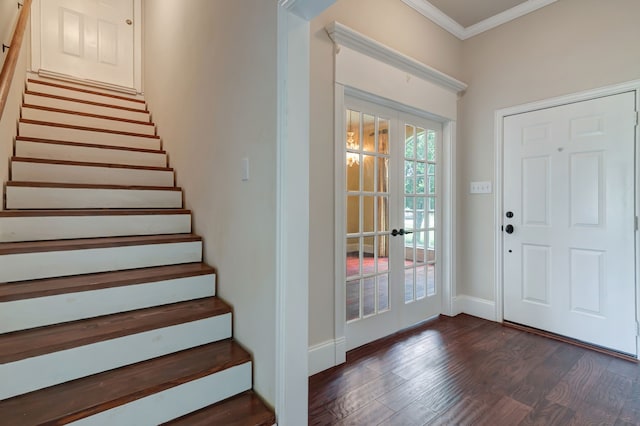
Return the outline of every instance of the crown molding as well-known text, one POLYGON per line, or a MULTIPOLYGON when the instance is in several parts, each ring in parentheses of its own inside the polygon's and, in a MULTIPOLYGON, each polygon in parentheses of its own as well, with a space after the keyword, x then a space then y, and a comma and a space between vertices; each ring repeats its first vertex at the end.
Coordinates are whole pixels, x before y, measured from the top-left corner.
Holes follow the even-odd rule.
POLYGON ((478 23, 468 27, 463 27, 426 0, 401 0, 406 4, 449 32, 458 38, 464 40, 496 27, 558 1, 556 0, 528 0, 512 8, 484 20, 478 23))
POLYGON ((418 61, 378 42, 336 21, 326 25, 325 29, 332 40, 335 44, 347 47, 386 63, 425 80, 430 81, 453 92, 458 93, 466 90, 467 84, 418 61))

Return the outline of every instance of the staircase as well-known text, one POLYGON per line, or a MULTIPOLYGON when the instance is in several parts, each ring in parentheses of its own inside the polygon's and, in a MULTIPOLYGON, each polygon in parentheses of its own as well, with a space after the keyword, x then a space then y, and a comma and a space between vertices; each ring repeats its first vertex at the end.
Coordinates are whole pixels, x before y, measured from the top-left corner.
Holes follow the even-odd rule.
POLYGON ((183 197, 143 99, 29 75, 11 165, 11 178, 5 187, 5 210, 0 212, 0 424, 21 426, 45 424, 114 425, 274 425, 275 416, 252 391, 252 357, 232 339, 232 309, 216 296, 215 270, 202 262, 202 239, 191 232, 191 213, 183 208, 183 197))

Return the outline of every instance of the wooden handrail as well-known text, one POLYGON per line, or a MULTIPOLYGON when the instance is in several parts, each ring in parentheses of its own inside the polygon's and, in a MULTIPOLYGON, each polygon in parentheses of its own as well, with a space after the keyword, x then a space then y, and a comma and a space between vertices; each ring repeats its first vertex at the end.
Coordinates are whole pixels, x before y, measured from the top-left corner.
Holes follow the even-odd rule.
POLYGON ((23 40, 31 7, 32 0, 24 0, 22 8, 12 38, 8 54, 1 71, 0 72, 0 119, 2 116, 9 93, 23 40))

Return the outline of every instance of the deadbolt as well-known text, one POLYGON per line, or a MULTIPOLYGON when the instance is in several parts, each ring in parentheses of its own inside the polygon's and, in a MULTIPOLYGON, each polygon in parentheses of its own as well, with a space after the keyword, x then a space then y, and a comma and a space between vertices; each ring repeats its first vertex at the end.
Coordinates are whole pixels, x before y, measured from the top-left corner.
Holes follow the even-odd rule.
POLYGON ((133 21, 130 19, 128 19, 125 21, 127 25, 132 25, 133 21))
POLYGON ((513 212, 509 211, 507 212, 506 213, 506 217, 509 218, 513 218, 514 215, 513 212))

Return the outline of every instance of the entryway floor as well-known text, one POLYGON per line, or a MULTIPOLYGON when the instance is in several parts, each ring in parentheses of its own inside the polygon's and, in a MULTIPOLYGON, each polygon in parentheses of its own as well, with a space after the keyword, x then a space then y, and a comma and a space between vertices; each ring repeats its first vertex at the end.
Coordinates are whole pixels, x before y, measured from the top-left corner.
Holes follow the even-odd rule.
POLYGON ((309 378, 309 425, 494 425, 640 425, 640 366, 634 363, 469 316, 460 315, 454 318, 444 317, 353 350, 347 354, 347 363, 309 378))

